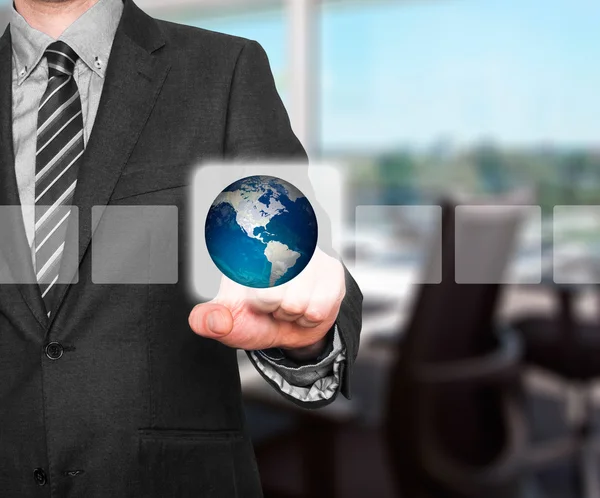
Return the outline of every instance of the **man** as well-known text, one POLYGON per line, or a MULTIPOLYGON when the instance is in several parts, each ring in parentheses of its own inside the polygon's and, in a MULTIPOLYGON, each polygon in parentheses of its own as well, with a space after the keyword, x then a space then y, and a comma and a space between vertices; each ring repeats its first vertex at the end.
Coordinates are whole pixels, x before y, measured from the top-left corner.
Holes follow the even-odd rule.
POLYGON ((264 378, 288 400, 313 409, 332 402, 340 391, 349 397, 349 374, 358 349, 362 295, 341 262, 319 249, 304 273, 282 291, 277 288, 253 292, 225 280, 216 299, 198 305, 189 292, 189 181, 192 168, 207 161, 306 160, 305 152, 293 133, 275 88, 265 53, 256 42, 148 18, 131 0, 15 0, 9 26, 0 41, 0 201, 2 228, 0 275, 7 284, 0 285, 0 494, 3 498, 50 497, 172 497, 251 498, 261 496, 258 472, 244 422, 236 349, 245 349, 264 378), (176 206, 178 210, 178 284, 148 285, 93 283, 93 238, 105 228, 107 217, 93 218, 93 206, 176 206), (61 263, 70 253, 73 232, 79 237, 74 251, 78 280, 59 282, 61 263), (78 224, 70 207, 78 207, 78 224))

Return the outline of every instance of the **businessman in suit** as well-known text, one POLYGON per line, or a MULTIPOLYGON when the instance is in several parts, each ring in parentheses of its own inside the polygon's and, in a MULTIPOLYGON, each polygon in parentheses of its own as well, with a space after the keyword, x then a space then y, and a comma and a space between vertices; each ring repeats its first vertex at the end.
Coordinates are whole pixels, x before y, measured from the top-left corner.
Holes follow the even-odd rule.
POLYGON ((251 292, 225 279, 215 300, 199 303, 189 293, 190 172, 205 161, 306 160, 305 152, 293 133, 275 86, 265 53, 257 42, 151 19, 130 0, 14 0, 9 26, 0 40, 0 280, 0 494, 3 498, 50 497, 172 497, 251 498, 261 496, 260 480, 244 420, 236 350, 244 349, 265 380, 291 402, 314 409, 332 402, 339 392, 350 397, 349 375, 358 350, 362 296, 350 274, 334 255, 318 249, 305 273, 285 288, 251 292), (178 282, 160 285, 93 283, 93 237, 105 229, 106 216, 92 217, 93 206, 176 206, 178 210, 178 282), (75 261, 79 277, 65 283, 59 279, 67 256, 75 261))

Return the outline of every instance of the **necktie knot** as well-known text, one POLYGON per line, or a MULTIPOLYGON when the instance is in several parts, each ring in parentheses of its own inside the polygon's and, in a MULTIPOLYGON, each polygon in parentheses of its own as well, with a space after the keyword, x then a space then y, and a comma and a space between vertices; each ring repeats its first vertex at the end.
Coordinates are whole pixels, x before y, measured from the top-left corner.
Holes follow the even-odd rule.
POLYGON ((45 52, 48 64, 49 76, 72 76, 76 62, 78 57, 74 50, 65 43, 61 41, 57 41, 48 46, 45 52))

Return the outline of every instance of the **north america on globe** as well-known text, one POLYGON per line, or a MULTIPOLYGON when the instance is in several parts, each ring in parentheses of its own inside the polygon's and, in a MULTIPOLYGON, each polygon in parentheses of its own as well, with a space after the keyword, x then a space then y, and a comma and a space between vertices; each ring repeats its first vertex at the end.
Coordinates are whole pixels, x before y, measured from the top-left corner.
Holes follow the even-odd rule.
POLYGON ((274 287, 288 282, 300 274, 312 258, 317 244, 318 232, 317 220, 310 202, 295 186, 277 177, 262 175, 257 175, 241 179, 228 186, 216 197, 209 210, 205 225, 205 240, 208 251, 217 268, 226 276, 239 284, 255 288, 274 287))

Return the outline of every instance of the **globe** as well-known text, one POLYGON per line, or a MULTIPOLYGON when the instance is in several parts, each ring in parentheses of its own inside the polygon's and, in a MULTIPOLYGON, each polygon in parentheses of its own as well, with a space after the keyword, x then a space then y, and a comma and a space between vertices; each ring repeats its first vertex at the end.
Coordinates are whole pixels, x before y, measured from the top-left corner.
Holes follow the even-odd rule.
POLYGON ((221 272, 230 279, 242 285, 254 288, 274 287, 290 281, 302 272, 311 259, 317 245, 318 229, 316 216, 308 199, 293 185, 277 177, 258 175, 244 178, 231 184, 219 194, 210 207, 205 224, 205 240, 210 257, 221 272))

